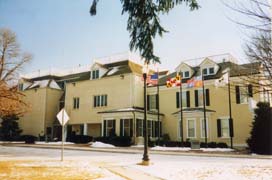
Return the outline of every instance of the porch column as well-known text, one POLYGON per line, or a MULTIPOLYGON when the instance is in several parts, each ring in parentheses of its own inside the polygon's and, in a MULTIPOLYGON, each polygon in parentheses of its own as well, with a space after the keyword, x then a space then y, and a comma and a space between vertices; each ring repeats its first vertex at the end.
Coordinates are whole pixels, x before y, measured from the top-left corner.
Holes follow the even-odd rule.
POLYGON ((87 135, 88 133, 88 124, 86 123, 84 123, 83 131, 83 135, 87 135))

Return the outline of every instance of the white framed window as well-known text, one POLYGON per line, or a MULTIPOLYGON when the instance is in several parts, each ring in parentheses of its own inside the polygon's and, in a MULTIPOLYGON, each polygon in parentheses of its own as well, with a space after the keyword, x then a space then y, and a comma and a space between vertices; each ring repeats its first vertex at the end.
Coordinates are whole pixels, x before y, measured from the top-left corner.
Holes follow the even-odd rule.
POLYGON ((97 95, 93 97, 94 104, 92 105, 95 107, 100 107, 107 106, 107 95, 97 95))
POLYGON ((204 76, 210 75, 214 75, 215 73, 215 68, 213 67, 206 67, 208 68, 203 68, 202 71, 204 76))
MULTIPOLYGON (((182 138, 181 137, 183 134, 183 130, 182 130, 181 129, 181 121, 179 119, 178 128, 178 138, 182 138)), ((183 128, 184 130, 184 125, 183 123, 183 128)))
POLYGON ((93 70, 92 73, 92 79, 98 79, 99 77, 99 70, 97 69, 98 70, 93 70))
POLYGON ((136 136, 139 137, 139 136, 143 137, 143 119, 136 119, 136 136))
POLYGON ((196 138, 196 120, 194 119, 187 119, 187 137, 190 138, 196 138))
POLYGON ((121 132, 123 133, 119 135, 122 136, 120 135, 124 136, 131 136, 130 132, 131 134, 131 126, 130 122, 131 124, 131 119, 125 118, 127 119, 121 119, 122 127, 121 132))
POLYGON ((152 110, 156 110, 157 109, 156 104, 156 96, 158 95, 154 94, 153 95, 149 95, 149 109, 152 110))
MULTIPOLYGON (((205 123, 204 118, 200 118, 200 122, 201 134, 201 138, 205 138, 205 123)), ((207 137, 209 137, 208 121, 208 118, 206 118, 206 123, 207 137)))
POLYGON ((115 120, 107 120, 106 123, 106 136, 110 136, 112 132, 113 132, 115 127, 114 126, 115 120))
POLYGON ((181 72, 182 78, 189 78, 190 76, 190 72, 188 71, 183 71, 181 72))
POLYGON ((248 91, 247 87, 245 87, 241 86, 240 89, 240 103, 242 104, 244 104, 248 103, 248 91))
POLYGON ((198 92, 198 106, 203 106, 203 89, 199 89, 197 90, 198 92))
POLYGON ((229 119, 227 118, 221 118, 220 120, 221 124, 220 122, 221 126, 220 127, 221 134, 221 138, 229 138, 230 136, 229 132, 230 130, 229 123, 229 119))

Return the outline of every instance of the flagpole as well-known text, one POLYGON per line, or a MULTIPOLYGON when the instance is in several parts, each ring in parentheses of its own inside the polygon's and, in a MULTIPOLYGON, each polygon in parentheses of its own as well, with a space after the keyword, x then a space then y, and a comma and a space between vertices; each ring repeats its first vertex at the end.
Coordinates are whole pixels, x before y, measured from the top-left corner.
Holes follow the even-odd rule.
POLYGON ((228 88, 229 104, 229 121, 230 135, 230 139, 231 147, 233 150, 233 121, 232 116, 231 101, 230 86, 230 71, 228 74, 228 88))
POLYGON ((180 130, 181 142, 182 148, 183 146, 183 140, 184 142, 183 137, 183 112, 182 97, 182 81, 181 70, 179 74, 180 74, 180 130))
POLYGON ((205 136, 205 144, 207 148, 207 133, 206 118, 206 109, 205 94, 205 89, 204 82, 203 69, 201 75, 202 73, 202 83, 203 97, 203 101, 204 115, 204 122, 205 136))
POLYGON ((158 96, 157 101, 158 101, 157 104, 157 109, 158 107, 157 112, 158 124, 157 128, 158 126, 158 146, 159 144, 159 143, 161 135, 161 129, 160 118, 160 114, 159 99, 159 70, 157 67, 157 77, 158 75, 157 80, 157 98, 158 96))

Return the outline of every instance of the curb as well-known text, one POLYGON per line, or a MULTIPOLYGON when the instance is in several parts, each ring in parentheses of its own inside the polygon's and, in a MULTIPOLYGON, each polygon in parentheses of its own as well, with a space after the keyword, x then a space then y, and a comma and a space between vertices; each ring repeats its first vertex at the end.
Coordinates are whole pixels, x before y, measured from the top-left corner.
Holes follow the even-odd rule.
MULTIPOLYGON (((192 152, 187 152, 171 151, 167 151, 149 150, 149 154, 170 155, 190 156, 203 157, 209 157, 230 158, 239 158, 260 159, 271 159, 272 161, 272 156, 270 155, 258 155, 238 154, 228 154, 210 153, 204 152, 206 153, 192 152)), ((112 153, 116 153, 137 154, 141 154, 143 153, 143 149, 133 149, 125 148, 127 149, 121 148, 101 148, 81 147, 75 147, 67 145, 63 147, 65 150, 69 150, 90 151, 99 152, 112 153)), ((23 147, 36 148, 55 149, 61 149, 61 146, 57 145, 45 145, 25 144, 0 144, 0 145, 12 147, 23 147)))

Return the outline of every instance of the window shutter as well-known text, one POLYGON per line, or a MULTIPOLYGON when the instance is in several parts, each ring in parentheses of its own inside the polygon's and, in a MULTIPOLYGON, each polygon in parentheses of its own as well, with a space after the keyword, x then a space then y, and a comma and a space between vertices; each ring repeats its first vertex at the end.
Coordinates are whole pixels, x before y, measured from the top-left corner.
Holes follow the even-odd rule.
POLYGON ((198 107, 198 90, 195 90, 195 107, 198 107))
POLYGON ((187 107, 190 107, 190 91, 186 91, 186 99, 187 103, 186 101, 187 107))
POLYGON ((96 72, 96 79, 99 78, 99 70, 94 71, 96 72))
POLYGON ((107 122, 108 121, 104 120, 103 127, 103 136, 107 136, 106 131, 107 126, 107 122))
POLYGON ((230 137, 234 137, 233 124, 233 120, 231 117, 229 120, 229 131, 230 137))
POLYGON ((239 86, 235 86, 236 98, 236 103, 239 104, 240 104, 240 91, 239 86))
POLYGON ((133 127, 134 127, 133 123, 133 119, 130 119, 130 137, 133 137, 133 127))
POLYGON ((137 119, 136 120, 136 137, 140 136, 139 135, 139 121, 141 120, 137 119))
POLYGON ((124 120, 122 119, 120 119, 120 136, 124 136, 123 129, 124 129, 123 124, 124 120))
POLYGON ((147 110, 150 110, 150 103, 149 105, 150 101, 150 95, 147 95, 147 110))
POLYGON ((176 92, 176 108, 179 108, 180 106, 179 100, 180 102, 179 98, 180 100, 179 94, 180 96, 179 92, 176 92))
POLYGON ((218 137, 221 137, 222 136, 221 129, 221 119, 217 119, 217 133, 218 137))
POLYGON ((94 96, 93 99, 93 106, 96 107, 96 96, 94 96))
POLYGON ((105 106, 107 106, 107 95, 105 95, 105 106))
POLYGON ((77 110, 79 108, 79 104, 80 98, 77 98, 77 110))
POLYGON ((73 98, 73 109, 77 108, 75 107, 76 105, 75 98, 73 98))
POLYGON ((155 137, 155 121, 151 121, 152 125, 152 135, 150 136, 155 137))
POLYGON ((253 97, 253 88, 251 84, 249 84, 248 87, 248 95, 249 97, 253 97))
POLYGON ((160 95, 156 94, 156 108, 158 111, 159 103, 159 96, 160 95))
POLYGON ((206 89, 205 95, 206 99, 206 105, 209 106, 210 106, 210 100, 209 89, 206 89))

